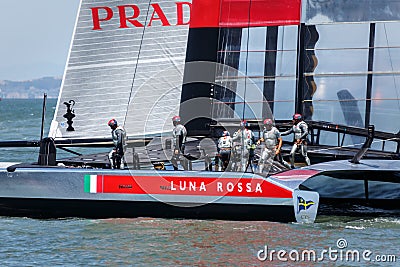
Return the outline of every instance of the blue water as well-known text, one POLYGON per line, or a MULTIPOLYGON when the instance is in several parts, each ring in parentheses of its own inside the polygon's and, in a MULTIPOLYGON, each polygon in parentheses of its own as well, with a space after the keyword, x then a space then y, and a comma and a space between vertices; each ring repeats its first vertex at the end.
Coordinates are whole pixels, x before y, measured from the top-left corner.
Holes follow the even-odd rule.
MULTIPOLYGON (((2 99, 0 102, 0 141, 10 140, 29 141, 36 141, 40 140, 42 128, 42 121, 43 99, 2 99)), ((24 147, 22 148, 1 148, 0 158, 0 162, 31 162, 38 160, 39 147, 24 147)), ((47 99, 46 104, 46 111, 45 115, 43 136, 46 137, 48 134, 50 126, 54 113, 57 102, 57 99, 47 99)), ((108 152, 110 148, 98 149, 93 149, 74 148, 73 151, 80 153, 108 152)), ((58 149, 58 158, 71 157, 75 155, 58 149)))
MULTIPOLYGON (((91 220, 74 218, 55 220, 42 220, 23 218, 0 217, 0 266, 181 266, 359 266, 400 266, 400 218, 364 218, 323 216, 315 224, 307 225, 292 223, 217 221, 213 220, 173 220, 148 218, 91 220), (292 250, 292 259, 296 259, 294 251, 314 250, 318 257, 324 249, 338 250, 336 255, 333 250, 331 260, 327 254, 322 261, 292 261, 288 256, 292 250), (343 256, 348 250, 357 250, 360 254, 366 250, 370 250, 372 254, 367 258, 374 260, 376 255, 387 259, 392 255, 396 256, 396 262, 373 262, 362 259, 359 261, 347 260, 344 256, 340 260, 340 252, 343 256), (259 250, 265 250, 266 245, 270 254, 272 250, 282 250, 287 253, 279 260, 275 252, 273 260, 260 261, 257 257, 259 250), (347 248, 338 248, 337 240, 347 243, 347 248)), ((40 138, 42 100, 13 100, 3 99, 0 103, 0 140, 36 140, 40 138)), ((0 148, 0 161, 33 161, 37 159, 37 149, 10 149, 0 148)), ((56 102, 53 98, 47 104, 46 133, 50 123, 56 102)))
MULTIPOLYGON (((26 141, 35 140, 39 140, 41 135, 42 107, 43 107, 42 100, 30 99, 2 99, 0 102, 0 140, 21 140, 26 141)), ((32 161, 37 159, 38 148, 2 148, 1 150, 0 161, 15 162, 32 161)), ((48 133, 49 126, 53 115, 56 103, 56 99, 48 99, 46 107, 46 121, 44 134, 48 133)))

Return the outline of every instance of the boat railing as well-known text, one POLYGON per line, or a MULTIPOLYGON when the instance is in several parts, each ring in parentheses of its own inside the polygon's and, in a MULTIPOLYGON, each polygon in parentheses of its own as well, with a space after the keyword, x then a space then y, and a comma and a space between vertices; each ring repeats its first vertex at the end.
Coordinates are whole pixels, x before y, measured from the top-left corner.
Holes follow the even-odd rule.
MULTIPOLYGON (((356 136, 368 138, 369 132, 368 128, 363 128, 338 124, 322 121, 306 120, 309 128, 309 145, 314 146, 334 146, 338 148, 345 148, 345 138, 348 136, 356 136), (322 144, 321 139, 323 132, 331 132, 337 134, 336 143, 322 144)), ((380 152, 399 155, 400 151, 400 133, 392 133, 380 131, 374 131, 374 142, 381 142, 380 152), (387 142, 392 142, 396 143, 396 149, 391 151, 386 150, 386 146, 387 142)), ((211 133, 216 139, 221 134, 223 130, 229 130, 236 131, 240 124, 240 119, 220 119, 222 120, 215 121, 210 125, 211 133)), ((247 120, 249 124, 248 128, 252 130, 255 134, 259 136, 263 128, 261 120, 247 120)), ((275 125, 280 131, 284 131, 292 127, 292 120, 275 120, 275 125)), ((362 142, 358 145, 360 146, 365 142, 362 142)), ((376 152, 376 147, 374 149, 376 152)))

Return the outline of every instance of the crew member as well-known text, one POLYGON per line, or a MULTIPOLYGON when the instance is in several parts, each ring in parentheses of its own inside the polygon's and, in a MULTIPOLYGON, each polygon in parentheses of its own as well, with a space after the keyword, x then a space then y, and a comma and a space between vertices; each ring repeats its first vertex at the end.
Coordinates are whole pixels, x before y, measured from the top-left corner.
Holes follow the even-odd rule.
POLYGON ((249 129, 247 129, 248 125, 247 121, 243 120, 240 124, 240 129, 234 133, 232 140, 236 145, 235 146, 235 153, 239 155, 240 161, 240 166, 239 171, 240 169, 243 173, 244 172, 246 171, 248 166, 252 159, 252 155, 254 155, 255 138, 253 132, 249 129))
POLYGON ((283 136, 293 133, 294 135, 293 146, 291 150, 290 155, 291 167, 294 168, 295 156, 296 151, 300 148, 301 154, 305 159, 306 164, 310 166, 310 160, 307 155, 307 144, 308 126, 306 122, 304 122, 301 114, 294 114, 293 117, 293 121, 292 119, 293 124, 292 128, 280 134, 283 136))
POLYGON ((218 148, 219 158, 222 162, 221 163, 220 170, 225 171, 228 166, 230 159, 232 146, 233 142, 229 132, 227 131, 223 131, 222 136, 219 138, 218 143, 218 148))
POLYGON ((124 155, 126 148, 126 133, 124 129, 120 126, 118 126, 118 122, 114 119, 112 119, 108 122, 108 126, 112 129, 111 133, 113 142, 114 143, 114 147, 109 154, 109 159, 111 164, 111 168, 114 169, 123 169, 124 167, 124 155))
MULTIPOLYGON (((186 128, 181 124, 181 118, 178 116, 173 116, 172 120, 174 127, 172 134, 173 135, 172 144, 173 154, 171 160, 171 162, 174 168, 174 170, 178 170, 178 159, 180 162, 180 156, 183 155, 185 148, 185 144, 186 140, 187 132, 186 128)), ((186 163, 181 165, 185 168, 183 169, 187 169, 186 163)))
POLYGON ((257 142, 257 144, 264 142, 265 147, 264 147, 259 163, 259 172, 262 174, 266 163, 268 171, 271 167, 275 157, 277 160, 285 165, 289 165, 285 162, 284 162, 280 154, 280 152, 282 145, 282 140, 281 135, 278 129, 273 125, 273 121, 270 119, 265 119, 263 123, 264 124, 264 128, 262 132, 262 136, 257 142))

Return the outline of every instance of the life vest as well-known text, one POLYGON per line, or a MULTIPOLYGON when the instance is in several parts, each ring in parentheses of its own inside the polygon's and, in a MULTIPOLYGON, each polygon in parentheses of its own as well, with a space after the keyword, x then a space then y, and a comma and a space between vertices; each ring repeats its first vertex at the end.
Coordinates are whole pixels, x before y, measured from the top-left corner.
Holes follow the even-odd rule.
POLYGON ((218 147, 221 148, 232 148, 232 138, 229 136, 223 136, 225 137, 220 137, 218 141, 218 147))
POLYGON ((120 144, 117 143, 121 142, 122 147, 125 152, 126 148, 126 133, 123 127, 119 126, 116 129, 112 130, 112 139, 115 147, 116 147, 120 144), (120 139, 119 136, 119 135, 121 135, 120 139))
POLYGON ((264 128, 263 135, 264 142, 267 149, 271 149, 275 148, 278 143, 278 138, 282 137, 279 131, 276 127, 272 127, 269 131, 264 128))
POLYGON ((176 149, 177 147, 177 137, 179 137, 179 143, 180 141, 179 147, 184 144, 185 144, 186 140, 187 132, 186 128, 181 124, 177 124, 173 130, 172 132, 173 140, 172 139, 173 145, 173 149, 176 149))
POLYGON ((255 149, 255 145, 253 141, 254 137, 254 135, 252 131, 248 129, 243 129, 245 130, 238 130, 238 131, 234 133, 233 140, 235 142, 247 149, 253 149, 253 146, 255 149))
POLYGON ((301 139, 301 138, 303 134, 308 132, 308 126, 306 122, 302 121, 301 120, 298 124, 294 125, 293 126, 294 138, 297 139, 301 139))

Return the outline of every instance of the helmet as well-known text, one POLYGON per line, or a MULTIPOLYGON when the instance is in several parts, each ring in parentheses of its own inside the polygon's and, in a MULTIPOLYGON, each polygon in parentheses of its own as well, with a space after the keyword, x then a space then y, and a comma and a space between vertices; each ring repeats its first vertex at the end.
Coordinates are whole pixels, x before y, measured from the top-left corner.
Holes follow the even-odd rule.
POLYGON ((110 121, 109 119, 108 126, 112 127, 115 126, 119 125, 118 124, 117 121, 115 119, 111 119, 110 121))
POLYGON ((242 120, 244 121, 241 121, 240 126, 243 127, 247 127, 248 126, 248 122, 246 120, 242 120))
POLYGON ((302 115, 297 113, 293 115, 293 120, 302 120, 302 115))
POLYGON ((180 122, 181 120, 180 116, 174 116, 172 119, 173 122, 180 122))
POLYGON ((229 131, 223 131, 222 135, 223 137, 227 136, 231 136, 230 135, 229 131))
POLYGON ((270 119, 268 118, 264 120, 263 123, 265 125, 271 125, 272 126, 273 125, 273 121, 270 119))

